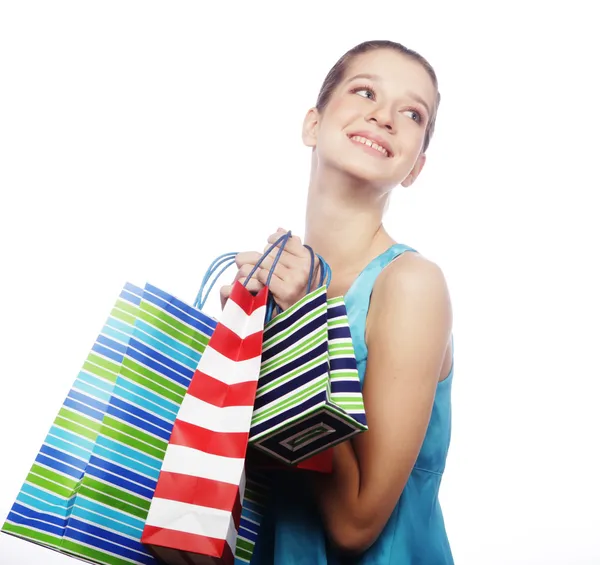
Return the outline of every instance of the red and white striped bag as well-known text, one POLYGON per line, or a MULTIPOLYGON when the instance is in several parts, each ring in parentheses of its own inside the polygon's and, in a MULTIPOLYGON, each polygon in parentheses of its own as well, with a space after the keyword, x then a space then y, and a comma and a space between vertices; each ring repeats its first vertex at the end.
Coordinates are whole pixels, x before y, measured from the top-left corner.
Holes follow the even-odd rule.
POLYGON ((236 282, 216 328, 201 359, 179 411, 164 459, 155 494, 150 507, 142 540, 160 560, 169 565, 233 565, 245 483, 244 466, 253 409, 260 368, 263 332, 268 294, 266 287, 255 297, 240 283, 236 282))

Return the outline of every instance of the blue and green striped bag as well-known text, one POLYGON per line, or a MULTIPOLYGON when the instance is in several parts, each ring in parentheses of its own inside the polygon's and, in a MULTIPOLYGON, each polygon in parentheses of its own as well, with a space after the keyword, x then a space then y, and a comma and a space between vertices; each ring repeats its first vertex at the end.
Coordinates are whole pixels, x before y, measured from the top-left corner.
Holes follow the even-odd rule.
MULTIPOLYGON (((2 528, 4 532, 90 562, 108 565, 153 565, 158 562, 140 542, 141 535, 168 442, 179 407, 201 356, 216 325, 216 321, 195 308, 149 284, 143 289, 126 284, 60 410, 2 528)), ((244 529, 240 531, 236 553, 236 563, 249 562, 260 519, 260 485, 250 481, 243 507, 244 529)))
POLYGON ((126 284, 59 412, 3 526, 2 531, 89 561, 109 565, 157 563, 140 542, 142 529, 178 408, 216 322, 204 314, 149 284, 143 289, 126 284))
POLYGON ((367 429, 365 410, 347 313, 343 297, 327 299, 327 291, 331 273, 325 261, 319 257, 322 267, 322 275, 319 287, 286 311, 277 315, 265 326, 261 372, 259 379, 249 443, 255 448, 284 463, 295 465, 336 445, 367 429))

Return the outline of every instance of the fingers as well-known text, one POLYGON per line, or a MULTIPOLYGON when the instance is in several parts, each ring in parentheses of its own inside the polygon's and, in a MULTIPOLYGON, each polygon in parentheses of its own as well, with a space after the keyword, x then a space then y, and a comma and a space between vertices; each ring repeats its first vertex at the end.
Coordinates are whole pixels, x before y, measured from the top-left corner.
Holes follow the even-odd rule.
MULTIPOLYGON (((296 257, 288 251, 286 246, 280 256, 278 261, 278 265, 281 265, 287 268, 293 268, 297 261, 297 257, 296 257)), ((274 260, 277 256, 281 248, 278 246, 271 251, 267 257, 270 259, 268 269, 272 266, 274 260)), ((266 252, 272 245, 268 244, 263 251, 266 252)), ((261 264, 261 266, 266 266, 267 258, 261 264)))
MULTIPOLYGON (((259 279, 251 278, 245 286, 248 291, 254 294, 258 294, 264 287, 265 285, 259 279)), ((243 284, 245 281, 245 277, 243 280, 239 281, 243 284)))
MULTIPOLYGON (((236 275, 235 280, 243 284, 245 283, 248 277, 253 270, 255 266, 250 264, 246 264, 241 266, 236 275)), ((252 275, 252 276, 246 285, 247 289, 252 292, 258 292, 262 289, 264 285, 258 281, 258 268, 252 275)))
MULTIPOLYGON (((276 301, 284 310, 291 306, 306 294, 308 285, 314 280, 314 270, 312 271, 313 277, 309 282, 311 271, 311 252, 303 244, 300 238, 292 235, 288 240, 275 267, 273 276, 268 286, 276 301)), ((281 242, 276 247, 262 263, 259 275, 259 280, 266 284, 268 273, 272 268, 276 257, 282 246, 281 242)), ((277 242, 279 238, 287 232, 280 228, 277 232, 268 237, 269 246, 277 242)), ((317 265, 312 265, 314 269, 317 265)))
MULTIPOLYGON (((310 265, 310 252, 303 244, 301 240, 298 236, 292 236, 286 244, 279 258, 277 266, 283 266, 290 270, 298 269, 299 266, 304 266, 307 261, 310 265)), ((268 258, 260 265, 266 268, 271 268, 273 261, 277 256, 283 243, 279 243, 269 254, 268 258)), ((288 232, 280 228, 279 231, 269 236, 268 243, 265 247, 265 252, 283 235, 288 232)))
MULTIPOLYGON (((275 298, 277 303, 281 306, 285 303, 288 298, 288 293, 289 285, 286 284, 282 278, 280 278, 274 271, 269 282, 269 289, 275 298)), ((258 280, 263 286, 266 286, 270 271, 271 270, 261 268, 257 271, 258 275, 258 280)))
MULTIPOLYGON (((238 281, 244 285, 249 275, 254 271, 251 278, 245 286, 251 292, 255 293, 260 292, 265 285, 259 280, 258 275, 261 270, 265 269, 267 276, 274 264, 278 249, 277 247, 273 252, 261 262, 261 267, 255 270, 256 265, 263 254, 256 252, 245 252, 239 253, 236 257, 236 265, 239 267, 233 282, 238 281)), ((276 269, 279 278, 287 278, 289 270, 278 261, 276 269)), ((223 288, 223 292, 230 292, 229 285, 223 288)), ((262 277, 266 281, 266 276, 262 277)))
MULTIPOLYGON (((262 258, 265 253, 251 252, 243 252, 238 254, 235 259, 238 270, 234 281, 240 281, 243 285, 248 278, 246 288, 253 293, 258 293, 264 288, 269 280, 269 288, 278 305, 285 310, 297 302, 307 291, 307 286, 316 279, 309 280, 311 272, 311 253, 303 244, 300 238, 292 235, 281 250, 282 242, 273 248, 266 257, 262 258), (255 268, 261 258, 260 267, 255 268), (279 256, 275 265, 275 259, 279 256), (252 276, 248 279, 251 272, 252 276)), ((280 228, 277 232, 269 236, 265 252, 283 236, 288 232, 280 228)), ((221 300, 223 306, 231 293, 231 285, 221 288, 221 300)), ((313 277, 319 271, 318 262, 314 263, 313 277)))
MULTIPOLYGON (((296 303, 306 292, 306 285, 299 285, 294 281, 282 280, 275 272, 271 277, 268 287, 276 302, 284 311, 296 303)), ((269 270, 260 268, 258 278, 261 283, 266 286, 269 275, 269 270)))
MULTIPOLYGON (((264 288, 265 284, 258 279, 258 270, 245 286, 248 291, 254 294, 257 294, 264 288)), ((229 298, 231 294, 233 288, 233 284, 229 285, 225 285, 220 288, 220 297, 221 307, 224 308, 225 304, 229 298)), ((243 274, 238 276, 234 282, 238 281, 243 284, 246 280, 248 274, 243 274)))
POLYGON ((231 294, 232 288, 233 290, 233 285, 225 285, 220 288, 220 296, 221 308, 223 309, 225 305, 231 294))
MULTIPOLYGON (((303 258, 306 257, 309 252, 304 246, 300 238, 297 236, 292 235, 288 240, 285 246, 284 255, 286 251, 292 255, 303 258)), ((273 244, 280 238, 288 231, 281 228, 279 228, 277 232, 268 237, 268 242, 269 246, 273 244)), ((280 247, 281 243, 277 246, 280 247)))
MULTIPOLYGON (((255 293, 259 292, 266 284, 274 262, 274 258, 269 256, 263 262, 259 268, 255 270, 246 286, 249 291, 255 293)), ((270 288, 275 281, 276 288, 281 288, 281 284, 285 281, 295 280, 293 272, 285 267, 278 263, 271 277, 270 284, 270 288)), ((252 271, 254 270, 255 266, 250 264, 246 264, 241 266, 236 275, 235 281, 239 281, 243 285, 252 271)))
POLYGON ((262 256, 262 254, 257 252, 249 251, 251 252, 241 252, 236 255, 235 260, 237 267, 240 268, 244 265, 256 265, 256 264, 262 256))
MULTIPOLYGON (((277 263, 275 267, 275 272, 279 278, 285 280, 289 277, 290 271, 294 269, 295 265, 294 262, 288 262, 287 266, 281 259, 277 263)), ((260 269, 263 270, 270 271, 275 263, 276 254, 273 254, 266 257, 260 265, 260 269)))
MULTIPOLYGON (((235 260, 237 267, 240 268, 245 265, 253 266, 257 264, 264 254, 271 246, 269 243, 264 249, 263 253, 253 252, 242 252, 235 256, 235 260)), ((278 264, 291 268, 295 265, 297 258, 289 253, 286 246, 280 256, 278 264)), ((264 266, 268 264, 269 269, 272 265, 274 260, 277 256, 280 250, 279 246, 273 249, 266 258, 261 262, 261 266, 264 266)))
MULTIPOLYGON (((236 257, 236 264, 239 270, 243 269, 245 270, 241 273, 247 276, 252 269, 259 261, 263 257, 264 253, 252 252, 241 252, 236 257)), ((278 267, 281 266, 289 268, 294 268, 296 259, 288 253, 286 255, 285 249, 278 261, 278 267)), ((261 267, 269 269, 273 266, 274 261, 279 251, 279 248, 275 248, 261 263, 261 267)), ((270 246, 270 245, 265 248, 265 253, 270 246)))
MULTIPOLYGON (((304 259, 309 256, 309 252, 303 245, 301 239, 297 236, 292 236, 288 241, 281 254, 278 263, 288 268, 295 268, 298 258, 304 259)), ((283 235, 288 232, 280 228, 277 232, 268 237, 268 243, 265 247, 262 254, 260 253, 251 251, 238 253, 235 259, 237 267, 240 268, 244 265, 256 265, 264 253, 283 235)), ((280 251, 281 243, 268 254, 271 259, 268 263, 268 269, 273 265, 272 261, 280 251)), ((260 265, 266 266, 266 261, 260 265)))
MULTIPOLYGON (((255 269, 255 265, 251 264, 243 264, 238 270, 236 274, 235 280, 240 280, 238 281, 243 282, 250 274, 255 269)), ((256 279, 256 274, 257 270, 253 273, 252 277, 256 279)))

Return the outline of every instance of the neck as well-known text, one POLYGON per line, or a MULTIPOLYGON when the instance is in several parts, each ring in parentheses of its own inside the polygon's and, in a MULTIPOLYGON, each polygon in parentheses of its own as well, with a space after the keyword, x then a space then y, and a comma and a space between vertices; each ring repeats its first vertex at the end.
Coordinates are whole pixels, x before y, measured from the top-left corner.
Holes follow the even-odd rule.
POLYGON ((377 193, 361 182, 341 176, 338 172, 312 174, 309 187, 306 216, 305 242, 309 245, 329 263, 334 274, 334 283, 343 287, 346 281, 358 275, 368 262, 388 248, 394 242, 383 227, 382 220, 389 194, 377 193))

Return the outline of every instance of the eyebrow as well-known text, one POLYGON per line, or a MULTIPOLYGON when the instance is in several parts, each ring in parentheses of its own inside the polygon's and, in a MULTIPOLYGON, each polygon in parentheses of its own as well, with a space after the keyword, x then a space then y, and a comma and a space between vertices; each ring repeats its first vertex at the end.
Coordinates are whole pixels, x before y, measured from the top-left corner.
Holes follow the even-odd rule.
MULTIPOLYGON (((429 106, 421 96, 412 91, 408 91, 408 96, 413 99, 420 104, 425 108, 428 114, 429 120, 432 115, 432 111, 429 106)), ((375 82, 381 81, 381 77, 377 75, 370 74, 366 73, 362 73, 354 76, 348 79, 346 83, 352 82, 353 80, 360 79, 364 79, 371 80, 375 82)))
POLYGON ((345 81, 347 83, 352 81, 356 79, 366 79, 370 80, 377 81, 381 80, 379 76, 370 74, 359 74, 350 78, 345 81))

